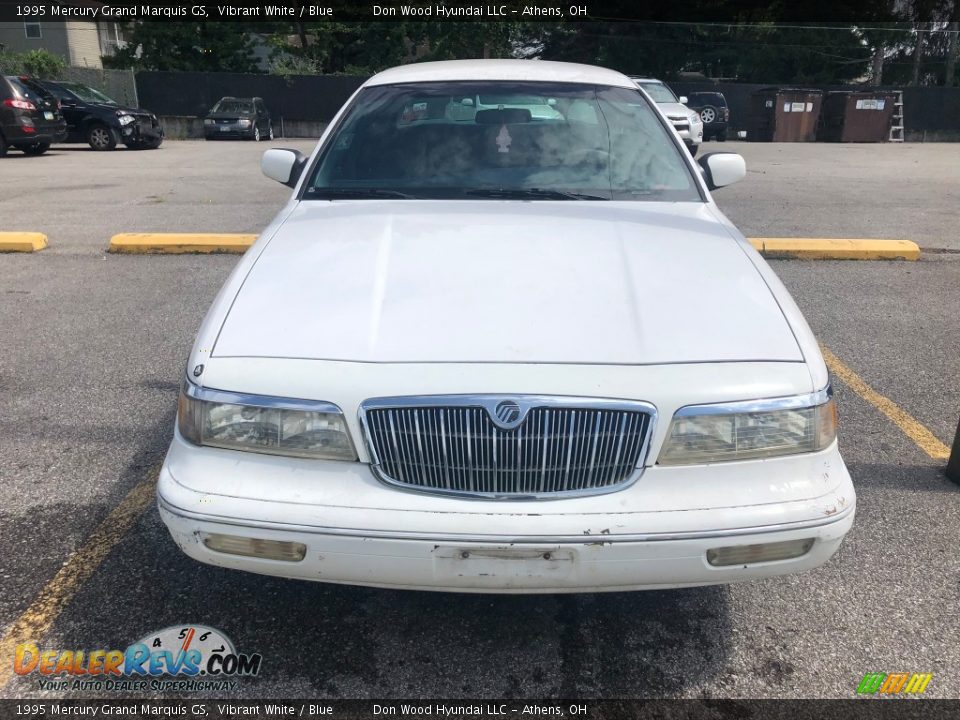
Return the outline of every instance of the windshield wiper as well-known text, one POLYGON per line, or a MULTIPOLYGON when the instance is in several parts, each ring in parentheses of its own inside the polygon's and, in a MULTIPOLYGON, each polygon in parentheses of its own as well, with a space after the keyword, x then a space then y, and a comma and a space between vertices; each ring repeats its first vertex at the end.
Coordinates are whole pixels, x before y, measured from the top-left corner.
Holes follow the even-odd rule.
POLYGON ((477 197, 499 198, 506 199, 534 199, 557 200, 608 200, 610 198, 583 193, 535 188, 476 188, 463 191, 464 194, 477 197))
POLYGON ((413 196, 399 191, 376 188, 365 188, 361 187, 353 188, 346 188, 342 187, 336 188, 315 187, 308 190, 308 196, 312 198, 321 199, 352 199, 375 198, 402 199, 412 199, 413 196))

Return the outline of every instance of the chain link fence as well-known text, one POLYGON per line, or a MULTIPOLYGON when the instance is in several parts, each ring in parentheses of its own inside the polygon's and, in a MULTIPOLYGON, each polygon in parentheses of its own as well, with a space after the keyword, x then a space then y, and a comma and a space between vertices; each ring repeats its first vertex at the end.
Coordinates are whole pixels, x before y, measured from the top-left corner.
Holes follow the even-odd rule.
POLYGON ((139 107, 135 76, 133 70, 102 69, 68 66, 62 74, 55 79, 81 83, 99 91, 121 104, 132 107, 139 107))

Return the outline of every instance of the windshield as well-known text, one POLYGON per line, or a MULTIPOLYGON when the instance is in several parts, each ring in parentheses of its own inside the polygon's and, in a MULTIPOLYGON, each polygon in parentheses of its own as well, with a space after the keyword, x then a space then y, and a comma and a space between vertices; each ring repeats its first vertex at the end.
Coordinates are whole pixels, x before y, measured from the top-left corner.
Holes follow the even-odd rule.
POLYGON ((118 103, 112 99, 96 90, 87 86, 76 83, 62 83, 61 86, 71 93, 77 98, 85 102, 94 103, 117 105, 118 103))
POLYGON ((253 110, 253 103, 234 100, 228 100, 222 99, 216 103, 211 112, 218 113, 252 114, 253 110))
POLYGON ((640 85, 651 97, 656 103, 677 103, 678 99, 670 89, 664 84, 657 82, 641 82, 640 85))
POLYGON ((304 199, 367 197, 430 198, 501 198, 619 200, 702 200, 681 152, 645 98, 634 89, 553 83, 487 82, 442 82, 369 87, 361 91, 331 135, 305 188, 304 199))

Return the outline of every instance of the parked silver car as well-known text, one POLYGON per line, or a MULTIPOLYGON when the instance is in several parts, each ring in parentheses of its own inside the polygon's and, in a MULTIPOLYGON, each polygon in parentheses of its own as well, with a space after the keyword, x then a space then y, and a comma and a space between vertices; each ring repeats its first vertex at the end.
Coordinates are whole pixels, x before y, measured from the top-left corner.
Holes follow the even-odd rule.
POLYGON ((678 98, 670 88, 660 80, 631 76, 632 80, 656 102, 678 132, 691 153, 695 156, 700 145, 703 141, 704 126, 700 115, 685 105, 687 98, 683 97, 678 98))

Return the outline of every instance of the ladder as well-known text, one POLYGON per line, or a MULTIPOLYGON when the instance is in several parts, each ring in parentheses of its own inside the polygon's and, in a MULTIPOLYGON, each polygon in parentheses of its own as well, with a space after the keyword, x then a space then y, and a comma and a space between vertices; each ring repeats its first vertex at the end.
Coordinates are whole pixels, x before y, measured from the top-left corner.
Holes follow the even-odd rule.
POLYGON ((895 109, 892 118, 892 124, 889 133, 889 142, 904 142, 904 122, 903 99, 903 94, 901 90, 897 94, 897 100, 895 103, 895 109))

